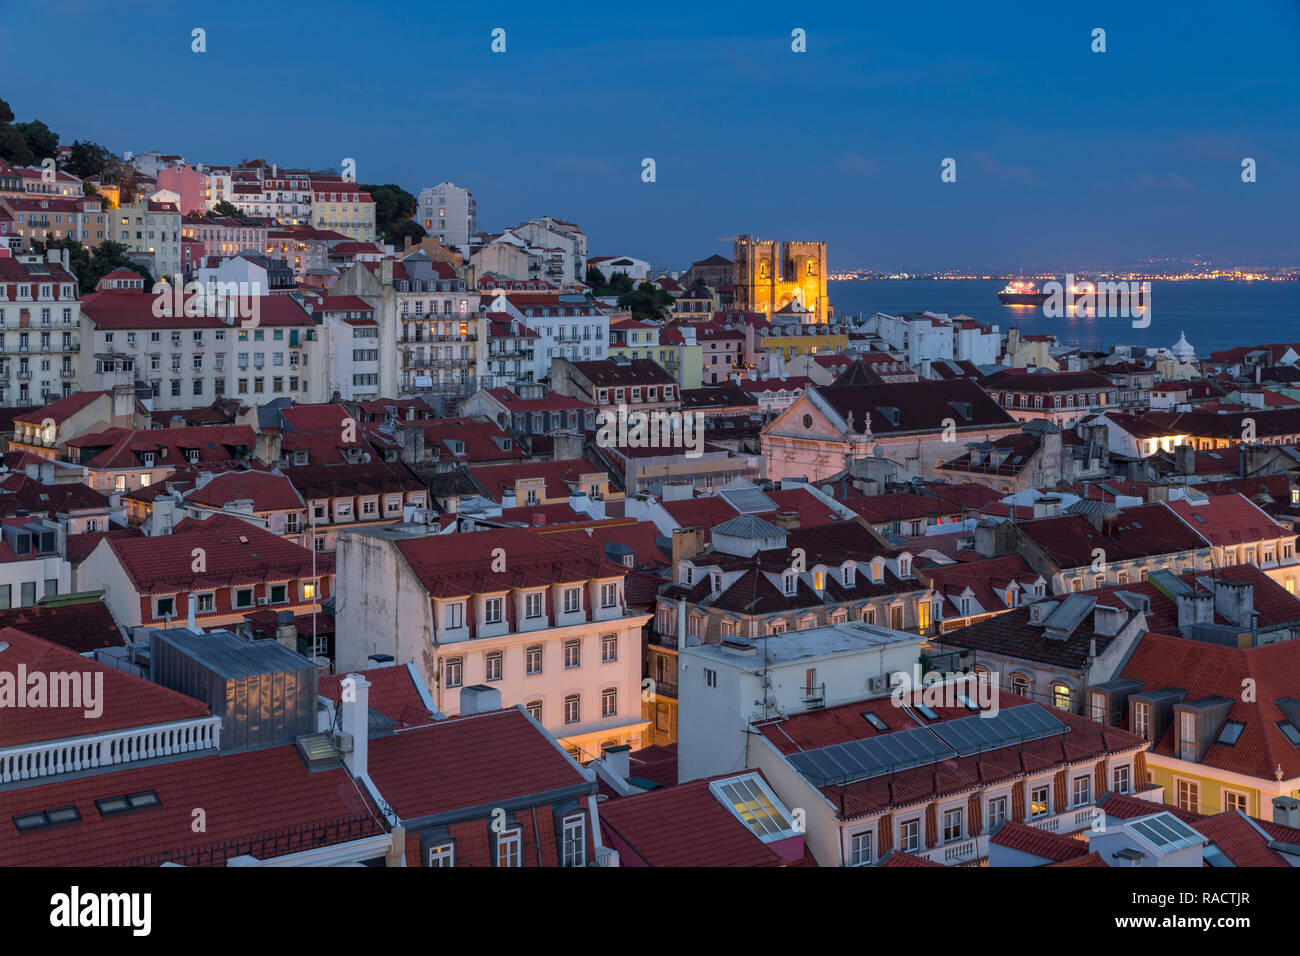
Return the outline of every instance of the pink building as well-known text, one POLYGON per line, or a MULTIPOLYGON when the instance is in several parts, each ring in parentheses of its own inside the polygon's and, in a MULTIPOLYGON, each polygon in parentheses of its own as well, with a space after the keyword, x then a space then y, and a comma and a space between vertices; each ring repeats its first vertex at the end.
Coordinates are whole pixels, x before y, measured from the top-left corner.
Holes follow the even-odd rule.
POLYGON ((159 171, 157 178, 157 186, 159 190, 167 190, 177 193, 180 197, 179 206, 182 213, 186 215, 196 211, 201 212, 205 209, 206 185, 206 177, 191 166, 183 164, 168 167, 159 171))

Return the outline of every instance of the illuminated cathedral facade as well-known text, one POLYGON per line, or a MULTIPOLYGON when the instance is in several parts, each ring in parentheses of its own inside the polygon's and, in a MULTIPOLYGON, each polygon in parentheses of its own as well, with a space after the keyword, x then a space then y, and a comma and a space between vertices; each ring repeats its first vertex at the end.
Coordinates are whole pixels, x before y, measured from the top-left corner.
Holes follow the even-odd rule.
POLYGON ((733 248, 733 280, 736 309, 757 312, 773 317, 796 300, 805 311, 803 320, 809 324, 827 322, 832 315, 827 293, 827 263, 825 242, 777 241, 761 240, 748 236, 735 237, 733 248))

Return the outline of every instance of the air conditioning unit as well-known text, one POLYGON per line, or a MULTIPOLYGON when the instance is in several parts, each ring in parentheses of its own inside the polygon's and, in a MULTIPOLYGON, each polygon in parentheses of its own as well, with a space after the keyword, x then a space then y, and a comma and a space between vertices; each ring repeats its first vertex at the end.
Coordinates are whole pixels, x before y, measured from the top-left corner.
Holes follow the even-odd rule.
POLYGON ((885 675, 868 678, 868 689, 873 692, 885 691, 889 685, 889 680, 885 675))
POLYGON ((265 596, 257 598, 256 604, 260 606, 265 605, 269 603, 269 598, 265 596))
POLYGON ((332 741, 336 749, 341 753, 349 753, 353 751, 354 746, 353 735, 349 733, 340 733, 333 734, 332 741))

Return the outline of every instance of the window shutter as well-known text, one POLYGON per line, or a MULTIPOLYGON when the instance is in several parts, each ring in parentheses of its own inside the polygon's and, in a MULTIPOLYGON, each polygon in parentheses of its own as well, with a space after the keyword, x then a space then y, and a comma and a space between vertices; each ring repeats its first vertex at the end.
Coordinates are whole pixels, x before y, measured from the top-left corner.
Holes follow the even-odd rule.
POLYGON ((969 819, 969 824, 968 833, 973 838, 979 835, 982 829, 981 800, 981 793, 977 792, 972 794, 969 798, 968 803, 969 809, 968 813, 969 819))
POLYGON ((926 813, 926 847, 935 847, 938 843, 936 805, 932 803, 927 806, 926 813))
POLYGON ((1147 767, 1146 763, 1145 752, 1139 752, 1135 755, 1133 772, 1135 777, 1131 784, 1136 792, 1145 789, 1147 780, 1147 767))
POLYGON ((1025 781, 1021 780, 1016 783, 1012 789, 1012 819, 1018 822, 1024 822, 1026 814, 1026 795, 1025 790, 1026 786, 1025 781))
POLYGON ((1068 806, 1067 779, 1066 770, 1061 770, 1054 776, 1054 807, 1058 813, 1062 812, 1068 806))
POLYGON ((1101 796, 1109 790, 1107 776, 1107 764, 1105 759, 1098 761, 1095 770, 1094 801, 1100 800, 1101 796))
POLYGON ((877 830, 877 840, 879 845, 876 858, 882 859, 893 849, 894 841, 894 818, 892 814, 886 814, 880 818, 877 830))

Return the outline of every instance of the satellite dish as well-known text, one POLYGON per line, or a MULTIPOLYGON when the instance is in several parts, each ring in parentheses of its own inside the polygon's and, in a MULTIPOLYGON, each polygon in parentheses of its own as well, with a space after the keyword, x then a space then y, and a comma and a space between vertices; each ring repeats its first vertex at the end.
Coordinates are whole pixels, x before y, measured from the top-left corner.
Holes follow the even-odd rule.
POLYGON ((834 489, 833 485, 829 484, 822 485, 821 491, 829 497, 834 498, 834 489))

